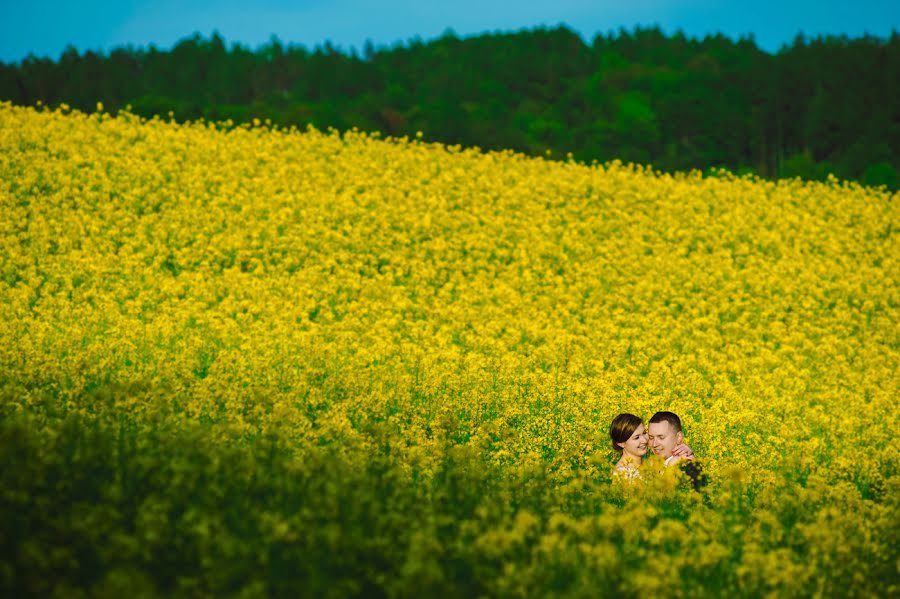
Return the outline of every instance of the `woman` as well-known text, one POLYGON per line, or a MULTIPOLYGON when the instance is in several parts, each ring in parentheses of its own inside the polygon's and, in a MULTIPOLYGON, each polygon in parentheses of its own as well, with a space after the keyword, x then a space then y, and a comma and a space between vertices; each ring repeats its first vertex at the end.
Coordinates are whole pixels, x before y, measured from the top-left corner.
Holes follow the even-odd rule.
MULTIPOLYGON (((649 443, 647 430, 639 417, 629 413, 622 413, 614 418, 610 427, 610 434, 612 441, 613 449, 622 455, 614 467, 613 475, 623 476, 628 479, 639 478, 640 473, 639 469, 647 452, 649 443)), ((681 442, 672 450, 672 457, 665 461, 667 466, 682 459, 693 460, 694 454, 690 447, 681 442)))
POLYGON ((622 455, 616 464, 613 473, 630 479, 640 477, 639 468, 648 449, 648 436, 642 420, 633 414, 623 413, 615 417, 610 427, 610 434, 612 441, 613 449, 622 455))

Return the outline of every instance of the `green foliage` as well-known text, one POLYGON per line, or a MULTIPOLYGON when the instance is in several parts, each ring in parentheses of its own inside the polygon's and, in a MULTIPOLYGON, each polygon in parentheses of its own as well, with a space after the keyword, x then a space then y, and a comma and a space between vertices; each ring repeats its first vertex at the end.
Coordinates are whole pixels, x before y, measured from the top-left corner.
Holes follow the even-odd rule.
POLYGON ((829 174, 834 173, 827 162, 817 163, 808 150, 788 157, 782 164, 778 176, 787 178, 796 177, 809 180, 825 180, 829 174))
POLYGON ((884 161, 872 165, 866 168, 862 182, 867 185, 876 186, 883 185, 890 189, 896 189, 900 188, 900 175, 898 175, 897 169, 889 162, 884 161))
POLYGON ((649 488, 634 496, 583 462, 564 485, 550 483, 548 464, 521 469, 502 468, 484 459, 489 448, 446 439, 439 468, 429 476, 411 475, 391 446, 393 430, 383 423, 368 423, 359 429, 372 440, 371 449, 350 452, 336 444, 302 448, 272 435, 253 440, 215 437, 213 428, 171 419, 154 423, 104 422, 74 415, 58 418, 35 412, 4 415, 0 428, 0 591, 5 596, 32 597, 203 597, 308 596, 312 597, 637 596, 665 584, 671 596, 751 596, 774 592, 800 596, 846 592, 843 581, 859 581, 853 594, 871 594, 893 573, 889 540, 897 533, 896 494, 883 505, 864 501, 853 491, 807 481, 802 496, 785 502, 790 476, 768 494, 744 487, 739 478, 719 482, 710 494, 675 488, 649 488), (854 538, 853 522, 842 521, 840 535, 798 532, 819 530, 816 518, 833 514, 836 505, 885 522, 880 538, 854 538), (863 573, 837 559, 842 553, 862 550, 873 556, 863 573), (760 551, 779 556, 776 562, 762 561, 760 551))
POLYGON ((426 139, 489 149, 507 149, 562 158, 571 152, 577 160, 636 160, 666 171, 726 167, 735 171, 751 166, 761 177, 794 176, 822 178, 824 172, 898 189, 889 169, 900 170, 895 97, 899 97, 900 38, 800 38, 774 55, 763 52, 749 38, 734 42, 718 34, 699 40, 650 28, 597 36, 588 44, 566 27, 460 38, 449 32, 438 39, 378 48, 368 45, 363 54, 338 52, 329 44, 310 50, 298 45, 285 46, 276 38, 255 51, 233 43, 229 48, 217 33, 207 40, 195 33, 169 50, 118 48, 107 56, 67 49, 56 62, 31 56, 18 64, 0 64, 0 97, 23 105, 64 103, 90 112, 98 100, 113 112, 130 104, 135 114, 185 120, 200 118, 238 122, 269 118, 274 124, 378 130, 397 137, 423 131, 426 139))

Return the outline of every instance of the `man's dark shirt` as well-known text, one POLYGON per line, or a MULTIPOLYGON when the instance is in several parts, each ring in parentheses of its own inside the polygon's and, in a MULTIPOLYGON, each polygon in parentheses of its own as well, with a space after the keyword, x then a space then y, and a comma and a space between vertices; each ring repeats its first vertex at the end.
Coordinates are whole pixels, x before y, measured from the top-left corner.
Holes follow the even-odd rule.
POLYGON ((701 465, 695 460, 682 460, 678 465, 681 470, 686 474, 690 481, 692 488, 697 491, 704 487, 709 483, 706 475, 702 470, 701 465))

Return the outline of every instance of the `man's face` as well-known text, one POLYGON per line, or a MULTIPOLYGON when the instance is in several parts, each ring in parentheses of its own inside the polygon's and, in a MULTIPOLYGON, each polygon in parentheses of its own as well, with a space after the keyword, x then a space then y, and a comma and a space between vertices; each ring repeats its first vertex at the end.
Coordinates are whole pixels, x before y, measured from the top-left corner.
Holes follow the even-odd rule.
POLYGON ((672 450, 682 441, 682 433, 674 431, 670 423, 665 421, 658 423, 649 423, 649 441, 654 454, 666 459, 672 455, 672 450))

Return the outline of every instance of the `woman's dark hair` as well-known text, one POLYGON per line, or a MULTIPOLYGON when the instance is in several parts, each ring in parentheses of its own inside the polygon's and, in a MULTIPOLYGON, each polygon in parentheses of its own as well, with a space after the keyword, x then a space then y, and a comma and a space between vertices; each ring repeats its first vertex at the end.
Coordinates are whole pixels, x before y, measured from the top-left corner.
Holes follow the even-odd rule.
POLYGON ((641 418, 629 413, 622 413, 615 417, 612 422, 610 428, 610 434, 612 441, 612 446, 615 451, 622 452, 623 448, 618 445, 618 443, 623 443, 628 440, 637 428, 643 424, 641 418))

